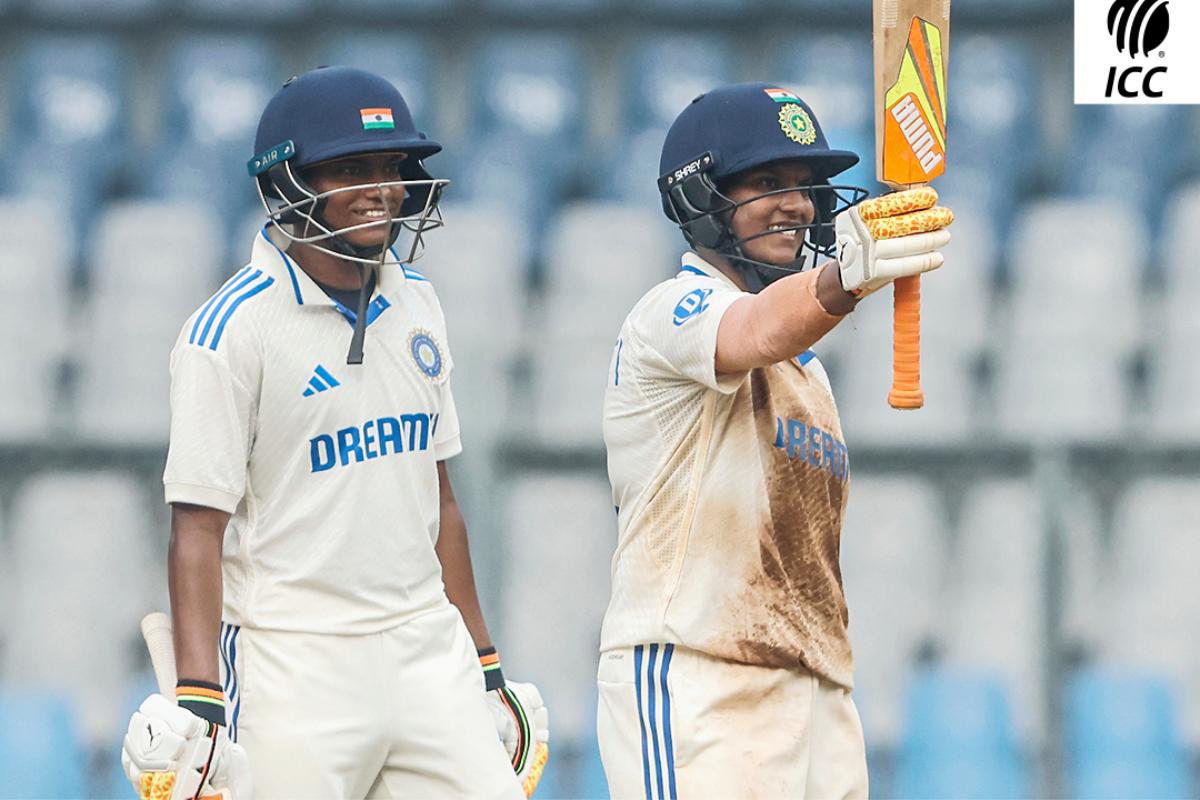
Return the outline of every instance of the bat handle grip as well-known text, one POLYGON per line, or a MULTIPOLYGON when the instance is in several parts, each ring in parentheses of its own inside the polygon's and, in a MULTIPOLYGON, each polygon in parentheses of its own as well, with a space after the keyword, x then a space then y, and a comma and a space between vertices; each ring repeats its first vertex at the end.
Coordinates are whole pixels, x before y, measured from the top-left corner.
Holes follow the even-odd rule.
POLYGON ((915 275, 894 280, 893 356, 893 384, 888 396, 889 405, 898 409, 917 409, 924 405, 924 397, 920 382, 920 275, 915 275))

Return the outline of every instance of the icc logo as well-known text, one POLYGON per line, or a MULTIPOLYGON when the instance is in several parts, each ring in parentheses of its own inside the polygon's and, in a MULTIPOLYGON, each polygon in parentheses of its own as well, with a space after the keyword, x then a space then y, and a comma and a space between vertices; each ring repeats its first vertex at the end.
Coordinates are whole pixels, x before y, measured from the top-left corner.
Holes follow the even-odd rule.
MULTIPOLYGON (((1149 57, 1166 39, 1169 29, 1168 0, 1115 0, 1110 7, 1107 18, 1107 29, 1114 38, 1118 51, 1133 57, 1149 57)), ((1114 88, 1120 97, 1131 98, 1142 96, 1153 98, 1162 98, 1162 92, 1154 88, 1153 78, 1168 71, 1165 66, 1157 66, 1146 69, 1139 64, 1122 68, 1115 66, 1110 67, 1104 97, 1113 97, 1114 88)), ((1158 57, 1164 57, 1165 53, 1158 51, 1158 57)))

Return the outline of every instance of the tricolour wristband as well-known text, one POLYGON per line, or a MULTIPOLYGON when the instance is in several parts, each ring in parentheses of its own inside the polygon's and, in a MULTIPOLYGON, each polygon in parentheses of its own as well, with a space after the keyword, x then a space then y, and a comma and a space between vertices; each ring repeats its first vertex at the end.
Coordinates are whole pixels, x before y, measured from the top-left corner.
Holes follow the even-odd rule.
POLYGON ((177 684, 176 695, 178 705, 205 720, 217 725, 225 725, 225 716, 224 695, 220 685, 204 681, 180 679, 177 684))
POLYGON ((505 680, 501 668, 499 655, 494 647, 477 650, 477 651, 484 674, 486 691, 491 691, 505 687, 505 680))

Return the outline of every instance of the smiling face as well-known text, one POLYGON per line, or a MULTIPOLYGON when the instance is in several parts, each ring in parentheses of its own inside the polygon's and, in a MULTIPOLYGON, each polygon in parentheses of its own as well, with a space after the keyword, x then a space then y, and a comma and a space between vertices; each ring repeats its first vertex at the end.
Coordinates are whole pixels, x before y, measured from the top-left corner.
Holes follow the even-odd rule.
MULTIPOLYGON (((400 216, 400 207, 406 195, 403 186, 395 185, 381 188, 372 184, 401 181, 401 166, 406 157, 405 153, 394 152, 355 155, 316 164, 305 171, 304 179, 318 193, 367 184, 363 189, 335 193, 324 199, 323 219, 330 229, 335 231, 367 223, 378 223, 400 216)), ((342 239, 357 247, 377 247, 386 243, 389 236, 389 225, 377 224, 372 226, 340 235, 342 239)))
POLYGON ((759 236, 742 244, 743 255, 749 259, 781 266, 787 265, 795 260, 806 230, 787 230, 760 236, 769 231, 813 224, 815 208, 809 191, 786 191, 763 197, 765 193, 810 186, 813 179, 811 167, 799 160, 789 159, 769 163, 733 175, 723 187, 723 194, 741 205, 734 211, 730 224, 731 233, 739 241, 759 236))

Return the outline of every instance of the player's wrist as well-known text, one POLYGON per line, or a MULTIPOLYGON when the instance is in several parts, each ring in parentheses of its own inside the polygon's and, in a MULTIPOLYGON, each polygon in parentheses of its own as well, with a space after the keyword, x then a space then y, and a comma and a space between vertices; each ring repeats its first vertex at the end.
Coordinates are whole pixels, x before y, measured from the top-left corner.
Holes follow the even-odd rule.
POLYGON ((224 696, 221 686, 213 682, 187 679, 179 679, 176 688, 176 699, 179 706, 212 724, 224 726, 226 724, 224 696))
POLYGON ((478 655, 485 679, 485 691, 491 691, 503 688, 506 682, 501 669, 500 658, 495 646, 476 650, 478 655))

